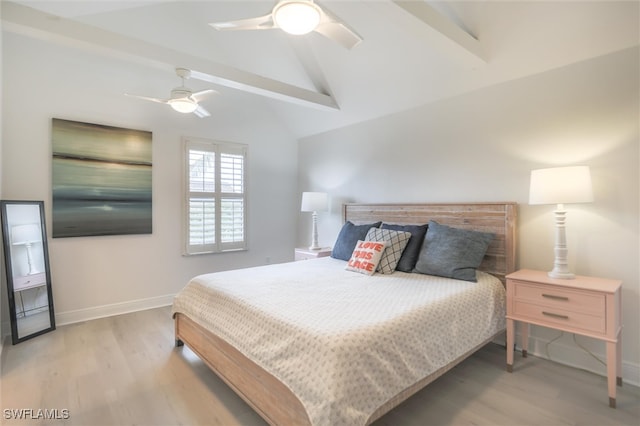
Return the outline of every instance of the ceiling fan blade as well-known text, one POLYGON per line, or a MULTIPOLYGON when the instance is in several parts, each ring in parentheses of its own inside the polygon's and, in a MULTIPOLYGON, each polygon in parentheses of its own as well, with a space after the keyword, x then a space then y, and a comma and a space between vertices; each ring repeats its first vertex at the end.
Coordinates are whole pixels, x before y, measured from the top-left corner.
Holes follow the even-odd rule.
POLYGON ((197 108, 193 113, 200 118, 210 117, 210 114, 205 108, 200 105, 199 104, 197 108))
POLYGON ((123 95, 130 97, 132 97, 140 99, 154 102, 158 103, 167 104, 168 102, 168 100, 159 99, 159 98, 148 97, 144 96, 136 95, 126 93, 123 95))
POLYGON ((212 89, 207 89, 191 94, 191 98, 197 103, 214 94, 218 92, 212 89))
POLYGON ((343 23, 339 22, 329 22, 318 25, 314 31, 340 44, 347 49, 351 49, 363 40, 357 33, 349 28, 343 23))
POLYGON ((275 28, 273 19, 272 18, 272 13, 264 16, 233 21, 214 23, 208 24, 217 30, 253 30, 268 29, 275 28))
POLYGON ((350 27, 341 19, 325 7, 323 5, 322 10, 321 23, 313 30, 324 36, 340 44, 347 49, 351 49, 362 41, 363 39, 354 29, 350 27))

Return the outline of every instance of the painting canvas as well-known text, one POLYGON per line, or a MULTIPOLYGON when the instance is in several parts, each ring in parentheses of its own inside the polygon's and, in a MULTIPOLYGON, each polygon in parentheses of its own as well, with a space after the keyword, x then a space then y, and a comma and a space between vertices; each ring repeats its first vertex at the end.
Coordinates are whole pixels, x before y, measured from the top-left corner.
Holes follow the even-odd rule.
POLYGON ((105 235, 148 234, 152 232, 152 133, 149 132, 59 119, 53 118, 52 123, 52 189, 53 193, 52 216, 52 238, 105 235))

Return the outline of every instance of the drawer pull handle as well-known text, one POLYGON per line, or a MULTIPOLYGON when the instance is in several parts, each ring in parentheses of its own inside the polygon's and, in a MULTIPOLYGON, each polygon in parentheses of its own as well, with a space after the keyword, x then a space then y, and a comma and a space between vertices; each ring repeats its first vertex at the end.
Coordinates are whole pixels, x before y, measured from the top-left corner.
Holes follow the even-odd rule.
POLYGON ((569 316, 565 315, 557 314, 543 311, 542 314, 548 316, 561 319, 565 319, 568 320, 569 318, 569 316))
POLYGON ((543 297, 546 298, 557 300, 568 301, 569 299, 569 298, 564 296, 560 296, 548 294, 542 294, 543 297))

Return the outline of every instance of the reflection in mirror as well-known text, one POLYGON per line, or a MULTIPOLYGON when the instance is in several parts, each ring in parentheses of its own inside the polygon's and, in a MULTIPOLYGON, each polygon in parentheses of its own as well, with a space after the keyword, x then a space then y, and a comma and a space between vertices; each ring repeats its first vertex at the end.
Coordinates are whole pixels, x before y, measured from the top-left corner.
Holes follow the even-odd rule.
POLYGON ((1 211, 5 261, 13 344, 55 329, 53 305, 44 214, 44 203, 40 201, 9 201, 5 200, 0 202, 1 211))

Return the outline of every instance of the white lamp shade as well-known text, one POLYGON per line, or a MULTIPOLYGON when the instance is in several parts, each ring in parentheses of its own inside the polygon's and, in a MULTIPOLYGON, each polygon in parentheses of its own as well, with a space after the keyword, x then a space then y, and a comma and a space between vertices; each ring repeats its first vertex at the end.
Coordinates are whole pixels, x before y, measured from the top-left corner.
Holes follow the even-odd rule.
POLYGON ((531 171, 529 200, 529 204, 535 205, 540 204, 556 204, 585 203, 593 201, 593 196, 592 185, 589 167, 585 166, 572 166, 570 167, 563 167, 540 169, 531 171))
POLYGON ((283 1, 274 8, 273 15, 274 20, 278 27, 290 34, 299 35, 306 34, 314 30, 320 22, 321 15, 318 7, 310 1, 283 1))
POLYGON ((327 193, 321 192, 303 192, 302 196, 301 209, 302 213, 303 212, 326 211, 328 207, 328 197, 327 193))
POLYGON ((11 227, 11 240, 13 245, 27 244, 35 242, 41 241, 41 232, 39 224, 25 224, 11 227))

